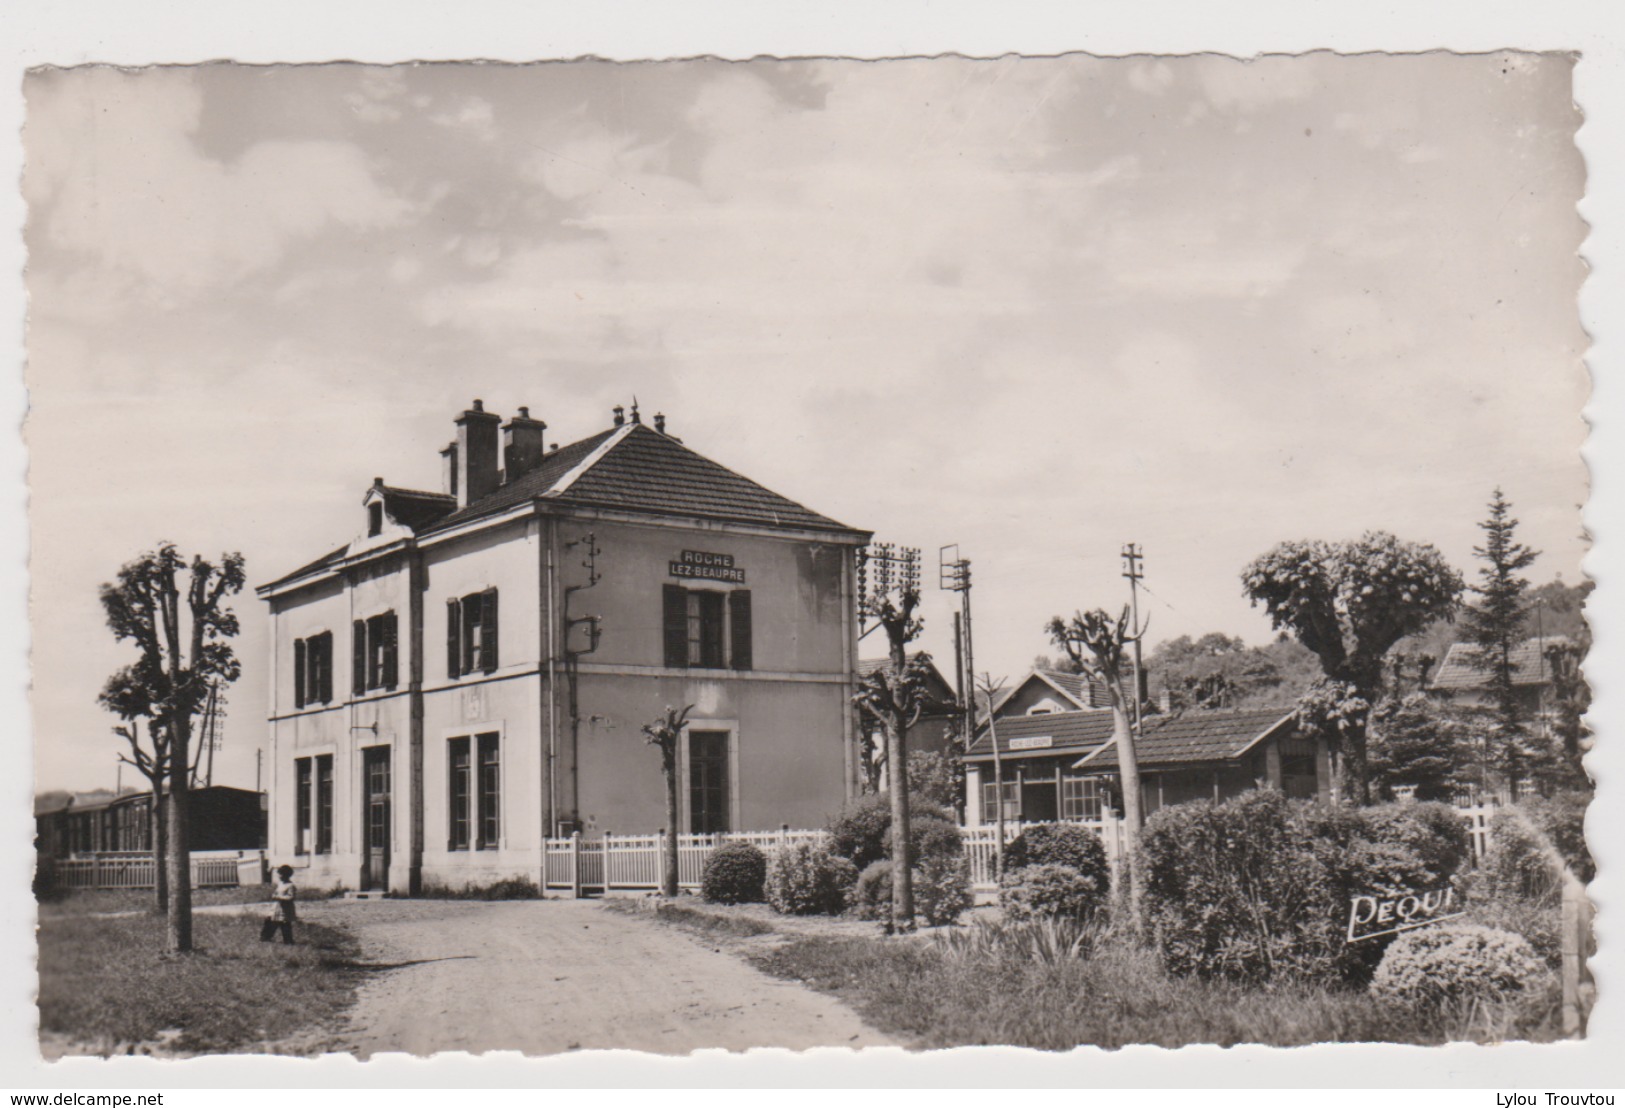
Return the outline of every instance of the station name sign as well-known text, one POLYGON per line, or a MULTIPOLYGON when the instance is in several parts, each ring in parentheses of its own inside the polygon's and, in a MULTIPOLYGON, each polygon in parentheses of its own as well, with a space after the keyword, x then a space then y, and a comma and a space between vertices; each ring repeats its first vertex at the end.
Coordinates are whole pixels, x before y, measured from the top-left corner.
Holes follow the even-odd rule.
POLYGON ((669 573, 672 577, 718 581, 743 585, 746 581, 745 569, 736 567, 733 555, 718 553, 686 550, 681 552, 680 558, 669 562, 669 573))
POLYGON ((1050 748, 1053 744, 1053 736, 1043 735, 1045 736, 1037 736, 1013 738, 1008 742, 1008 750, 1025 750, 1050 748))
POLYGON ((1456 891, 1447 884, 1433 888, 1396 896, 1357 895, 1351 898, 1347 942, 1354 943, 1381 936, 1421 927, 1462 916, 1463 911, 1451 911, 1457 906, 1456 891))

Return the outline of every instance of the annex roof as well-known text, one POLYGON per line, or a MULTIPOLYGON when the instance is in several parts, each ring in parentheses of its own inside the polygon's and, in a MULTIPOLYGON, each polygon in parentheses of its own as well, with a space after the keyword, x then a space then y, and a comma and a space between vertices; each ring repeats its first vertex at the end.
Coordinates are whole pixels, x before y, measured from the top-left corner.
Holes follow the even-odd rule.
MULTIPOLYGON (((1430 681, 1430 688, 1445 691, 1482 689, 1488 685, 1490 673, 1477 665, 1478 651, 1472 644, 1456 643, 1451 645, 1444 659, 1430 681)), ((1533 686, 1546 684, 1550 679, 1550 665, 1544 657, 1544 650, 1557 645, 1566 645, 1569 641, 1565 636, 1548 636, 1541 639, 1531 639, 1514 648, 1511 657, 1514 674, 1514 686, 1533 686)))
MULTIPOLYGON (((1194 709, 1166 716, 1155 716, 1144 720, 1136 749, 1142 769, 1161 765, 1224 761, 1239 757, 1272 733, 1295 731, 1294 713, 1280 708, 1260 709, 1194 709)), ((1115 744, 1106 744, 1075 763, 1074 768, 1112 772, 1118 768, 1115 744)))
MULTIPOLYGON (((997 733, 1000 755, 1031 756, 1052 755, 1057 751, 1067 752, 1092 751, 1113 737, 1113 714, 1094 709, 1026 716, 998 717, 993 730, 997 733), (1043 746, 1032 745, 1045 740, 1043 746)), ((988 729, 984 724, 966 755, 971 760, 991 759, 992 749, 988 729)))

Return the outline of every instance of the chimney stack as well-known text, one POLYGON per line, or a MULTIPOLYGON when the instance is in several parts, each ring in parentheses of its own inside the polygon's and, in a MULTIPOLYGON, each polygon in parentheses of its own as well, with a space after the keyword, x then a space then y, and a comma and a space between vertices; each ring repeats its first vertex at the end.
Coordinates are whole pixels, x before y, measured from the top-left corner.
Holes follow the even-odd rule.
POLYGON ((503 426, 503 482, 510 482, 535 468, 544 458, 544 433, 547 426, 544 421, 530 419, 528 407, 519 407, 517 416, 511 419, 503 426))
POLYGON ((613 416, 613 426, 619 427, 625 424, 624 406, 617 405, 612 408, 613 416))
POLYGON ((657 413, 654 417, 654 428, 658 433, 665 434, 665 416, 661 413, 657 413))
POLYGON ((442 472, 443 476, 443 492, 457 497, 459 488, 458 447, 455 441, 446 446, 440 453, 443 460, 442 472))
POLYGON ((457 456, 461 470, 458 492, 458 506, 463 507, 493 492, 499 484, 499 449, 498 432, 502 421, 496 414, 484 412, 482 400, 475 399, 470 410, 464 411, 457 419, 457 456))

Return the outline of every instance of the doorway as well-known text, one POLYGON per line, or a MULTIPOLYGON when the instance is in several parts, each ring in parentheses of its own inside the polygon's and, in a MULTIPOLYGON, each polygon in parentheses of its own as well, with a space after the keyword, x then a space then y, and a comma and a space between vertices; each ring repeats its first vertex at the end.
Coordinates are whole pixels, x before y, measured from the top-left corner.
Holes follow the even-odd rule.
POLYGON ((361 887, 363 891, 388 891, 391 793, 390 746, 366 748, 363 752, 363 868, 361 887))

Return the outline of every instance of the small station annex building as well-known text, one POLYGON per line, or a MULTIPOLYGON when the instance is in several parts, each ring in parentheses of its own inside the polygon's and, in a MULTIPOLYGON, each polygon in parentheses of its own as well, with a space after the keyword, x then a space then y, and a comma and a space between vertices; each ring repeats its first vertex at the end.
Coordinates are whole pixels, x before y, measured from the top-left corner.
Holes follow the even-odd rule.
POLYGON ((694 706, 680 744, 680 831, 704 832, 821 825, 855 790, 853 697, 857 670, 855 555, 871 536, 780 496, 688 448, 656 416, 652 427, 617 407, 610 428, 563 447, 545 443, 546 424, 523 410, 505 423, 477 400, 455 420, 456 439, 442 451, 444 488, 437 492, 396 488, 377 478, 362 498, 361 532, 347 544, 257 590, 271 614, 269 838, 273 857, 298 865, 306 884, 407 892, 539 875, 548 836, 656 831, 666 823, 662 762, 640 729, 670 707, 694 706))

